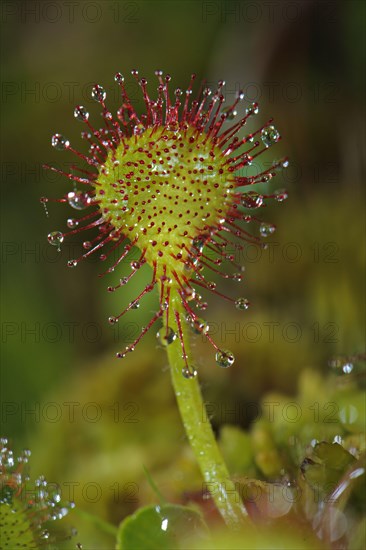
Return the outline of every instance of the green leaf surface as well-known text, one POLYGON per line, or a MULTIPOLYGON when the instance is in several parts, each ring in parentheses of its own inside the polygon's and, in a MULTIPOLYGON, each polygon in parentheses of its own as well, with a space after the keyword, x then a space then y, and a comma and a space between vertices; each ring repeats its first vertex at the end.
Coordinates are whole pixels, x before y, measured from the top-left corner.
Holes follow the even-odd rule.
POLYGON ((161 506, 150 506, 142 508, 135 513, 124 520, 120 526, 118 535, 117 550, 165 550, 184 549, 189 548, 191 542, 199 540, 208 541, 208 529, 200 514, 193 509, 188 507, 176 505, 163 505, 161 506))
POLYGON ((309 458, 304 460, 302 466, 302 470, 307 481, 311 485, 313 489, 317 490, 321 496, 323 498, 333 490, 347 469, 356 459, 340 445, 336 443, 330 444, 325 442, 321 442, 314 447, 313 455, 309 458))
POLYGON ((17 504, 13 503, 12 505, 5 503, 0 503, 0 525, 1 527, 0 548, 8 549, 25 548, 37 548, 37 543, 34 536, 30 522, 25 511, 17 504))

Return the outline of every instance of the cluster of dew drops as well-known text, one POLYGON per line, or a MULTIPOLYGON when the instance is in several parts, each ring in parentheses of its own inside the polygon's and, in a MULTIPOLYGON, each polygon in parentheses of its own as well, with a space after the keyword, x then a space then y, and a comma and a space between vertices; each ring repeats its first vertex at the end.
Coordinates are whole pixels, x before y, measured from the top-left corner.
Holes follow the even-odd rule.
MULTIPOLYGON (((0 438, 0 504, 10 506, 14 513, 26 514, 34 534, 43 542, 54 542, 52 534, 45 527, 46 522, 60 520, 68 514, 75 506, 73 502, 63 503, 60 489, 54 483, 49 484, 43 475, 39 476, 31 483, 28 464, 32 452, 27 449, 22 451, 19 456, 15 457, 7 438, 0 438), (23 504, 20 511, 18 507, 19 503, 23 504)), ((61 536, 68 539, 76 534, 76 530, 71 528, 71 532, 61 536)))

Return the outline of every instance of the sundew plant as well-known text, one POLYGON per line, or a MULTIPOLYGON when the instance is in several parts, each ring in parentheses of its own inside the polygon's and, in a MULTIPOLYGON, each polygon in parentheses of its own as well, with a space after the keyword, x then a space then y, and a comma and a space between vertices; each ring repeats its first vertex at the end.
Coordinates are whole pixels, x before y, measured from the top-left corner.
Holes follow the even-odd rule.
POLYGON ((139 77, 137 69, 131 73, 138 83, 145 105, 145 113, 138 114, 126 91, 124 75, 117 73, 114 78, 121 92, 121 105, 115 117, 107 108, 105 89, 100 85, 94 85, 91 97, 101 105, 104 128, 95 128, 85 107, 78 104, 74 111, 75 118, 86 126, 81 136, 88 144, 88 153, 79 152, 66 137, 58 133, 52 135, 52 147, 68 153, 83 161, 68 173, 51 166, 45 167, 65 175, 72 183, 72 187, 65 197, 57 199, 41 198, 44 205, 51 199, 65 204, 77 211, 87 210, 83 217, 67 219, 68 231, 54 230, 48 236, 49 243, 58 247, 72 234, 87 234, 83 243, 84 252, 77 258, 67 261, 71 269, 93 254, 98 254, 103 262, 118 251, 117 259, 104 273, 114 272, 135 246, 140 252, 138 259, 131 261, 129 275, 120 279, 118 285, 107 288, 110 293, 124 288, 145 262, 151 267, 151 279, 124 310, 109 317, 109 323, 114 324, 132 309, 137 308, 146 294, 157 290, 159 302, 156 312, 132 344, 117 352, 117 358, 122 359, 129 355, 153 325, 158 324, 157 335, 159 341, 167 350, 175 393, 188 438, 197 459, 205 482, 220 488, 213 495, 218 509, 227 525, 239 525, 247 514, 243 503, 238 499, 209 424, 202 422, 203 403, 197 378, 197 366, 190 349, 190 331, 203 334, 213 349, 216 364, 224 369, 233 365, 235 358, 230 350, 220 348, 211 335, 209 326, 200 314, 208 306, 199 292, 203 289, 231 302, 236 309, 244 311, 250 306, 248 300, 239 294, 234 299, 225 294, 225 285, 242 282, 244 267, 236 263, 232 249, 242 250, 246 243, 255 243, 262 247, 261 239, 274 233, 275 226, 262 220, 254 213, 269 200, 282 201, 288 197, 284 189, 265 194, 252 190, 256 184, 270 182, 278 170, 287 166, 287 159, 275 161, 269 167, 253 176, 242 175, 267 149, 280 140, 280 134, 271 120, 250 133, 241 132, 258 112, 258 104, 247 102, 240 117, 237 113, 246 99, 240 90, 233 104, 225 106, 224 81, 220 81, 214 91, 202 85, 198 93, 193 95, 194 74, 186 90, 171 89, 171 76, 156 70, 157 90, 153 97, 149 96, 147 79, 139 77), (209 277, 213 273, 221 275, 224 284, 219 289, 209 277), (248 223, 256 227, 253 235, 247 230, 248 223))
MULTIPOLYGON (((239 91, 231 105, 225 102, 225 81, 219 81, 213 89, 191 77, 185 89, 173 88, 171 76, 158 71, 149 83, 133 69, 130 82, 134 82, 144 106, 139 109, 130 98, 124 76, 118 72, 114 78, 120 94, 120 106, 115 114, 109 110, 105 88, 95 83, 91 95, 101 108, 102 128, 91 119, 87 107, 76 105, 73 116, 82 124, 83 147, 77 147, 62 133, 52 135, 52 146, 68 160, 68 170, 47 164, 45 168, 65 177, 71 184, 65 196, 40 198, 47 213, 50 202, 63 203, 67 210, 67 229, 52 228, 47 241, 58 249, 72 236, 81 236, 80 255, 67 261, 72 270, 90 256, 99 257, 111 296, 128 295, 128 307, 111 311, 107 322, 113 326, 147 301, 153 309, 150 318, 133 343, 118 342, 114 369, 124 369, 137 345, 143 346, 145 333, 155 330, 158 346, 166 350, 175 396, 188 441, 202 476, 202 488, 199 495, 188 488, 182 504, 168 504, 150 472, 145 469, 147 480, 159 504, 122 512, 120 528, 84 510, 78 511, 97 528, 115 537, 117 550, 192 548, 302 548, 361 549, 366 525, 362 490, 365 478, 365 401, 361 389, 365 372, 362 353, 332 359, 333 373, 327 377, 306 370, 299 379, 298 397, 264 395, 263 405, 273 402, 280 407, 270 416, 256 419, 247 433, 237 426, 223 426, 217 439, 206 412, 198 377, 200 365, 191 348, 193 335, 200 335, 211 351, 212 367, 225 369, 235 364, 235 354, 218 342, 203 312, 210 307, 210 296, 230 303, 236 315, 247 317, 250 304, 242 289, 244 269, 239 260, 249 245, 264 248, 276 228, 261 212, 270 202, 283 202, 287 197, 287 190, 275 188, 272 181, 288 164, 287 158, 273 157, 281 135, 272 119, 258 124, 259 107, 239 91), (280 412, 295 406, 302 412, 297 422, 285 422, 280 412), (136 276, 143 266, 151 268, 146 281, 136 276), (129 288, 138 284, 142 287, 131 297, 129 288), (329 403, 337 413, 329 422, 329 403), (145 299, 149 294, 156 295, 155 304, 145 299), (319 402, 314 414, 314 394, 319 402)), ((14 467, 13 455, 4 439, 1 476, 1 520, 5 528, 9 549, 24 541, 35 547, 59 540, 47 524, 66 515, 71 505, 61 505, 60 491, 52 492, 44 477, 37 480, 40 503, 28 499, 21 505, 18 498, 26 494, 24 482, 19 490, 16 481, 22 481, 24 458, 14 467)))

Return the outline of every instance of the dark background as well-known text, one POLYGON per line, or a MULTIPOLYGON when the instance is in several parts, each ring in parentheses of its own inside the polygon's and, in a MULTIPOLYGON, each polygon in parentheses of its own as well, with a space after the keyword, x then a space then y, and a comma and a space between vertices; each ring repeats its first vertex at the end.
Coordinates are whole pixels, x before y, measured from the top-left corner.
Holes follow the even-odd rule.
MULTIPOLYGON (((18 449, 29 445, 50 475, 62 477, 67 463, 78 463, 78 448, 86 444, 80 433, 72 450, 65 451, 69 422, 64 403, 70 400, 99 405, 100 393, 106 394, 107 377, 128 376, 129 400, 143 405, 145 391, 150 399, 146 414, 164 411, 164 398, 174 408, 164 354, 156 348, 155 329, 141 343, 137 352, 120 364, 113 356, 150 317, 156 305, 150 298, 116 330, 108 326, 107 316, 118 312, 149 276, 147 270, 125 290, 110 296, 105 290, 112 280, 97 277, 104 267, 95 260, 86 261, 75 270, 68 269, 65 262, 81 250, 78 237, 64 244, 60 253, 46 242, 50 230, 66 230, 66 220, 72 213, 67 205, 48 204, 49 218, 39 203, 39 196, 62 197, 71 187, 68 181, 42 169, 43 162, 66 167, 71 157, 53 150, 50 141, 52 133, 63 132, 80 151, 86 146, 79 138, 81 126, 73 117, 74 105, 85 104, 95 122, 100 119, 98 105, 89 98, 92 85, 98 83, 106 87, 110 109, 118 108, 118 90, 113 77, 117 70, 127 75, 135 68, 152 83, 156 68, 172 74, 174 86, 186 87, 192 71, 212 85, 222 78, 227 81, 226 98, 229 105, 238 89, 244 89, 249 100, 260 102, 261 112, 252 127, 273 115, 283 140, 267 153, 267 163, 286 154, 291 160, 288 171, 274 180, 270 188, 287 187, 290 199, 260 212, 263 219, 276 223, 278 230, 270 239, 270 248, 258 256, 253 249, 242 259, 246 267, 245 281, 236 294, 247 296, 253 306, 241 315, 213 296, 206 314, 219 344, 233 350, 238 360, 229 373, 216 367, 211 347, 197 342, 196 352, 206 398, 216 403, 255 402, 269 390, 294 394, 301 370, 310 367, 326 372, 328 359, 335 354, 349 354, 362 350, 365 332, 365 317, 364 98, 365 17, 362 1, 159 1, 1 2, 2 34, 2 202, 2 431, 18 449), (54 448, 56 439, 63 466, 58 471, 54 448)), ((168 436, 148 451, 170 462, 171 443, 168 436)), ((90 454, 104 453, 103 445, 113 445, 117 435, 106 433, 91 446, 90 454)), ((133 430, 141 430, 140 448, 149 429, 142 416, 133 430)), ((131 79, 128 88, 139 110, 144 107, 131 79)), ((233 419, 246 428, 251 415, 233 419)), ((219 415, 212 419, 216 428, 227 420, 219 415)), ((99 479, 95 468, 91 467, 90 479, 99 479)))

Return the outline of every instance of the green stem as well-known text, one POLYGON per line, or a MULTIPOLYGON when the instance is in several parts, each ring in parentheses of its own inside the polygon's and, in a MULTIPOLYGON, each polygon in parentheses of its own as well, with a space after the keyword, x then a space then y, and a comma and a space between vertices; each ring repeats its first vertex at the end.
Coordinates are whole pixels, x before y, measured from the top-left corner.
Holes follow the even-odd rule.
MULTIPOLYGON (((237 528, 246 519, 247 513, 240 497, 231 479, 227 468, 219 449, 205 409, 197 377, 185 378, 182 373, 186 366, 182 352, 181 342, 177 339, 166 347, 171 370, 173 385, 178 405, 187 436, 205 481, 205 488, 209 490, 221 515, 228 526, 237 528)), ((168 323, 170 327, 177 327, 174 311, 179 313, 188 365, 192 367, 192 358, 189 342, 188 326, 185 320, 185 311, 180 296, 172 293, 170 302, 168 323)), ((166 317, 164 321, 166 327, 166 317)))

